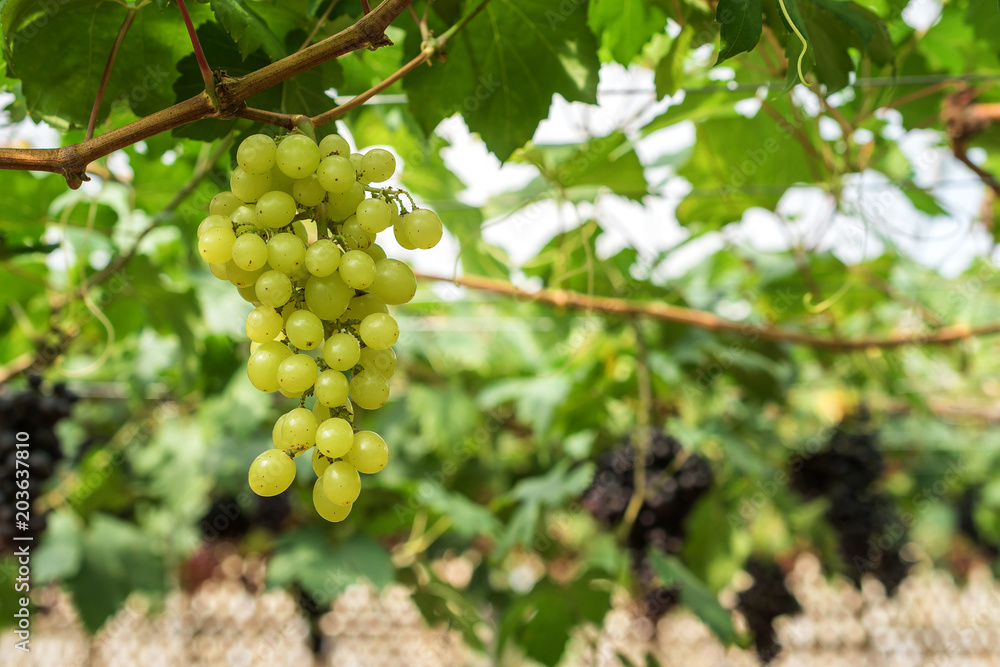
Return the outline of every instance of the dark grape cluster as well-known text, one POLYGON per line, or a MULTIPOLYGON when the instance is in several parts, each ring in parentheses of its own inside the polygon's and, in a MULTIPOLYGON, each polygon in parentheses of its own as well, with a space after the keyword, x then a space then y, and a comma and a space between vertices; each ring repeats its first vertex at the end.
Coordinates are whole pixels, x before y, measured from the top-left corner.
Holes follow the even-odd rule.
POLYGON ((956 505, 958 530, 966 535, 972 543, 981 549, 994 561, 1000 555, 1000 547, 981 531, 975 520, 975 510, 981 504, 982 485, 975 485, 966 489, 956 505))
POLYGON ((846 567, 846 575, 859 587, 863 573, 870 573, 883 583, 889 595, 893 595, 910 568, 900 556, 901 547, 905 544, 906 531, 890 498, 876 489, 876 483, 883 475, 883 458, 879 450, 877 431, 870 427, 868 414, 863 412, 851 422, 844 421, 834 432, 826 446, 814 455, 802 455, 791 462, 791 486, 807 499, 825 497, 830 504, 825 517, 840 536, 839 550, 846 567))
MULTIPOLYGON (((658 588, 654 586, 655 577, 645 555, 650 545, 666 553, 679 553, 685 536, 685 520, 696 502, 713 484, 712 469, 705 459, 694 453, 676 465, 683 447, 677 440, 661 431, 652 433, 651 445, 645 457, 646 496, 628 536, 627 544, 632 554, 634 572, 644 591, 647 615, 652 618, 659 618, 677 602, 676 588, 658 588)), ((583 506, 605 526, 612 527, 620 523, 634 492, 635 448, 626 440, 600 458, 593 482, 583 495, 583 506)))
POLYGON ((21 460, 29 466, 21 469, 28 471, 28 495, 33 503, 40 497, 45 482, 53 475, 56 465, 63 455, 58 438, 54 430, 56 424, 69 416, 76 398, 63 383, 56 383, 49 392, 44 391, 40 376, 30 376, 26 391, 10 394, 0 392, 0 552, 12 552, 14 543, 11 538, 15 535, 39 537, 45 526, 45 516, 31 508, 28 531, 15 530, 17 491, 21 490, 17 485, 17 433, 28 433, 28 458, 21 460))
POLYGON ((767 664, 777 656, 781 649, 773 628, 773 622, 778 616, 797 613, 802 610, 797 600, 787 589, 783 572, 777 564, 752 557, 743 568, 753 577, 753 583, 750 588, 740 593, 737 607, 747 621, 748 627, 753 632, 756 651, 762 663, 767 664))
POLYGON ((220 497, 215 500, 201 520, 202 534, 206 541, 213 541, 217 539, 238 539, 246 535, 252 527, 257 526, 274 533, 278 532, 291 511, 290 493, 286 492, 275 496, 267 497, 253 496, 253 501, 245 508, 237 498, 230 495, 220 497))

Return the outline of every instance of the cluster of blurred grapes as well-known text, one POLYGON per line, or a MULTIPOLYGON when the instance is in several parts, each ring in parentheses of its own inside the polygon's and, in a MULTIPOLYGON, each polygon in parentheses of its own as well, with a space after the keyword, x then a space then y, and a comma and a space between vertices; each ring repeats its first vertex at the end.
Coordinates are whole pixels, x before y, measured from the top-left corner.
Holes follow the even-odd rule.
POLYGON ((13 394, 0 394, 0 553, 13 551, 12 536, 39 536, 45 527, 45 515, 29 508, 28 530, 15 530, 17 501, 27 497, 32 504, 38 499, 45 483, 54 473, 56 465, 63 455, 55 429, 56 424, 69 416, 76 398, 63 383, 56 383, 49 392, 44 391, 40 376, 30 376, 27 390, 13 394), (27 455, 18 462, 17 433, 27 433, 27 455))
MULTIPOLYGON (((680 552, 686 532, 685 521, 695 504, 712 487, 713 475, 708 461, 696 454, 690 454, 679 463, 683 447, 677 440, 661 431, 653 431, 645 457, 646 494, 627 539, 636 576, 644 591, 647 616, 658 619, 677 602, 677 589, 654 586, 655 578, 646 555, 648 548, 653 547, 666 553, 680 552)), ((583 495, 583 504, 592 515, 609 528, 620 524, 634 494, 635 448, 627 439, 600 458, 593 482, 583 495)))
POLYGON ((892 500, 878 489, 877 484, 883 474, 883 458, 879 449, 877 432, 870 426, 868 414, 863 412, 849 423, 845 421, 835 430, 827 444, 813 455, 800 455, 791 462, 791 486, 806 499, 826 498, 829 504, 825 517, 838 534, 840 555, 846 567, 846 575, 859 587, 864 574, 869 573, 877 578, 891 595, 906 576, 909 567, 901 557, 900 551, 906 540, 906 530, 895 509, 892 500))

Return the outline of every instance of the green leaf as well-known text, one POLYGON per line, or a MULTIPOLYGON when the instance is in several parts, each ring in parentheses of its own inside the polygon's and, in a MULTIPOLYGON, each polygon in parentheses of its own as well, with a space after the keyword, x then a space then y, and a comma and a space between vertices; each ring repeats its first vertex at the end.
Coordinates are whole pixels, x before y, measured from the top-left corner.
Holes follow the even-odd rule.
POLYGON ((217 18, 231 37, 235 41, 244 60, 260 47, 273 60, 277 60, 287 55, 281 40, 271 29, 268 24, 252 7, 249 3, 242 0, 211 0, 211 7, 217 18))
POLYGON ((569 498, 577 496, 587 488, 593 479, 594 467, 590 462, 571 468, 571 462, 567 459, 562 459, 544 475, 521 480, 511 489, 509 494, 512 499, 527 503, 531 502, 546 506, 557 506, 569 498))
POLYGON ((392 581, 395 571, 388 553, 384 548, 368 536, 354 535, 336 545, 331 543, 325 531, 316 527, 305 527, 290 532, 277 539, 274 555, 268 563, 267 581, 270 586, 298 585, 319 604, 326 605, 348 586, 364 578, 380 589, 392 581))
POLYGON ((500 623, 498 638, 498 655, 508 641, 515 641, 525 653, 527 657, 544 665, 556 665, 561 658, 573 628, 582 623, 593 623, 599 625, 610 608, 610 596, 607 588, 600 586, 593 575, 586 575, 565 588, 548 579, 538 582, 530 592, 514 601, 506 611, 500 623))
POLYGON ((692 39, 696 31, 690 24, 687 24, 672 42, 668 51, 659 62, 656 67, 654 81, 657 99, 660 99, 668 95, 672 95, 683 86, 684 64, 690 51, 692 39))
POLYGON ((627 65, 642 52, 643 48, 655 34, 660 33, 666 25, 666 14, 657 7, 640 0, 590 0, 588 11, 588 24, 595 35, 601 39, 602 47, 608 51, 617 62, 627 65))
POLYGON ((733 627, 731 615, 718 601, 715 595, 675 557, 651 549, 648 553, 652 568, 666 586, 675 585, 680 586, 680 598, 682 603, 693 611, 726 646, 739 642, 740 637, 733 627))
MULTIPOLYGON (((595 102, 599 63, 596 52, 596 41, 587 26, 585 12, 571 8, 565 11, 544 0, 494 0, 451 41, 447 63, 417 69, 404 79, 410 110, 426 134, 430 134, 440 120, 456 112, 461 112, 471 130, 480 134, 489 149, 503 161, 532 137, 540 121, 547 117, 552 95, 558 94, 568 101, 595 102)), ((407 49, 414 54, 419 46, 419 35, 408 40, 407 49)))
POLYGON ((851 29, 855 33, 860 37, 865 51, 869 47, 877 25, 878 17, 867 10, 853 3, 842 0, 813 0, 816 5, 831 13, 851 29))
POLYGON ((789 185, 793 183, 812 180, 814 168, 818 178, 823 178, 822 167, 812 160, 792 134, 794 121, 784 121, 780 125, 762 110, 752 118, 732 117, 718 117, 705 120, 696 126, 696 141, 690 161, 677 172, 696 188, 679 205, 676 213, 679 223, 701 230, 717 229, 730 222, 739 221, 747 208, 756 207, 773 210, 789 185))
POLYGON ((929 215, 948 215, 947 211, 943 208, 935 197, 929 192, 913 187, 906 187, 902 189, 904 195, 909 199, 916 209, 929 215))
POLYGON ((103 514, 93 516, 83 541, 83 558, 77 573, 65 581, 65 586, 73 597, 82 622, 89 631, 94 632, 102 626, 106 619, 116 613, 131 593, 138 591, 161 593, 166 589, 166 573, 161 556, 155 552, 149 537, 132 524, 103 514))
POLYGON ((79 518, 73 510, 61 509, 48 514, 46 529, 40 545, 33 554, 32 561, 33 576, 42 583, 65 579, 74 575, 79 571, 83 558, 83 528, 79 518))
POLYGON ((753 50, 759 42, 762 31, 762 10, 760 0, 720 0, 717 7, 716 16, 716 21, 721 24, 720 37, 720 50, 716 65, 742 52, 748 52, 753 50))
MULTIPOLYGON (((58 3, 58 16, 50 17, 44 8, 51 6, 39 0, 13 0, 3 5, 1 17, 4 48, 11 68, 23 82, 23 91, 28 111, 35 119, 45 119, 57 126, 86 126, 109 53, 128 10, 123 5, 96 0, 69 0, 58 3), (58 57, 52 57, 54 45, 58 45, 58 57)), ((145 115, 169 106, 175 101, 171 87, 178 75, 174 68, 176 61, 193 50, 183 23, 173 12, 162 13, 151 5, 139 10, 121 47, 110 75, 98 119, 99 123, 107 117, 114 102, 122 98, 137 115, 145 115)), ((192 19, 197 25, 209 17, 207 9, 192 5, 192 19)))

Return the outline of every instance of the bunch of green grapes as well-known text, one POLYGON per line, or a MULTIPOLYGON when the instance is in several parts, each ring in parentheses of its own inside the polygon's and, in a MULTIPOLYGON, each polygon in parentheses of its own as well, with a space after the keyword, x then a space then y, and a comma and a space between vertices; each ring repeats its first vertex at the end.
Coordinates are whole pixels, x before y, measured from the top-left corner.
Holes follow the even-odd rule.
POLYGON ((373 411, 386 403, 397 361, 392 348, 400 331, 387 306, 408 303, 416 291, 415 273, 403 262, 389 258, 376 242, 377 234, 389 230, 405 249, 432 248, 442 237, 442 223, 433 211, 416 207, 406 191, 371 185, 387 181, 395 171, 395 157, 381 148, 353 154, 346 140, 334 133, 317 143, 305 134, 294 133, 278 139, 259 134, 248 137, 240 144, 229 190, 215 196, 198 230, 198 250, 216 277, 231 282, 253 307, 244 326, 252 344, 246 372, 256 389, 299 399, 299 406, 277 418, 272 434, 274 447, 259 455, 249 469, 249 484, 261 496, 277 495, 292 485, 296 470, 294 458, 312 449, 312 466, 318 478, 313 487, 313 505, 324 519, 335 522, 346 518, 361 490, 361 474, 375 474, 389 462, 387 445, 377 433, 354 429, 354 406, 373 411), (315 397, 311 408, 306 408, 306 398, 315 397))

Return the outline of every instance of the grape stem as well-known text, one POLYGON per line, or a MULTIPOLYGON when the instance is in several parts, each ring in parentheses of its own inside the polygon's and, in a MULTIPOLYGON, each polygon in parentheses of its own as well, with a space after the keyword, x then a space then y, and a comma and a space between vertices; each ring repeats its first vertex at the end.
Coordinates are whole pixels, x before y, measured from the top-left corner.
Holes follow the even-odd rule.
POLYGON ((214 85, 215 99, 207 91, 126 125, 79 143, 57 148, 0 148, 0 169, 46 171, 61 174, 71 188, 76 189, 88 178, 86 171, 90 163, 115 151, 188 123, 207 118, 226 119, 238 117, 245 108, 246 100, 299 74, 340 56, 366 47, 390 45, 391 41, 385 36, 385 29, 414 0, 384 0, 376 8, 349 27, 330 37, 242 77, 222 77, 214 85))
POLYGON ((180 11, 191 41, 196 59, 205 85, 205 90, 210 97, 213 98, 213 102, 218 103, 215 93, 215 83, 213 74, 205 56, 195 29, 192 22, 184 0, 177 0, 178 7, 180 11))
POLYGON ((87 127, 85 139, 90 140, 93 136, 96 122, 113 66, 126 34, 133 23, 138 7, 129 8, 117 34, 106 64, 98 89, 87 127))
POLYGON ((593 296, 562 289, 545 289, 530 291, 516 287, 507 281, 472 275, 449 277, 416 273, 417 279, 450 283, 480 291, 510 296, 562 308, 584 309, 621 317, 637 316, 711 331, 737 334, 751 339, 790 343, 817 348, 843 351, 862 350, 872 348, 896 348, 911 345, 946 345, 969 339, 1000 333, 1000 320, 975 327, 959 324, 943 327, 927 333, 883 337, 833 338, 773 325, 728 320, 709 312, 678 306, 657 301, 637 301, 601 296, 593 296))

